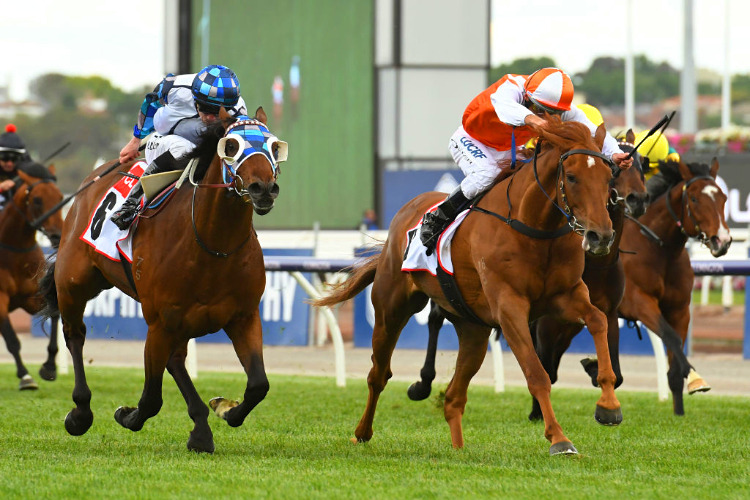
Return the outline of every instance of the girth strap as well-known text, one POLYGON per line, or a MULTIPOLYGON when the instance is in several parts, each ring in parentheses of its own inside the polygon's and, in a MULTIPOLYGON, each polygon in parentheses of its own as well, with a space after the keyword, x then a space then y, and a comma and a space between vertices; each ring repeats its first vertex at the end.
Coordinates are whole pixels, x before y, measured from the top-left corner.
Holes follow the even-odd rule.
POLYGON ((436 277, 446 297, 455 310, 462 316, 474 323, 486 326, 489 326, 474 313, 466 303, 461 294, 453 275, 445 272, 439 264, 436 271, 436 277))

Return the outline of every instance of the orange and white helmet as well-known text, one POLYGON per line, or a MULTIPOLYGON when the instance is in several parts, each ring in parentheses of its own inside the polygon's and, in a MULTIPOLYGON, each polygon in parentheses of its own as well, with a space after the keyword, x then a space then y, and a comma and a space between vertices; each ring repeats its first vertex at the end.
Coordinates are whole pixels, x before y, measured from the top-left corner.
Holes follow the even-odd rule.
POLYGON ((569 76, 564 72, 557 68, 543 68, 530 75, 526 81, 524 88, 526 95, 531 102, 546 112, 558 114, 564 111, 570 110, 574 92, 573 84, 569 76))

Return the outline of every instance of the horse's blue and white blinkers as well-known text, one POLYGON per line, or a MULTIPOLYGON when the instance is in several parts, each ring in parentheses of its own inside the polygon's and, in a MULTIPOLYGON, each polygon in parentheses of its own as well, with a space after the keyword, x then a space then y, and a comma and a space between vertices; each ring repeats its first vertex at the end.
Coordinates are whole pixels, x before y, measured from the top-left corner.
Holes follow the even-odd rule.
POLYGON ((222 172, 224 182, 231 182, 227 177, 228 172, 234 177, 238 168, 248 158, 253 155, 263 154, 270 163, 275 179, 278 174, 278 163, 286 161, 288 154, 288 144, 280 140, 270 132, 266 125, 258 120, 241 115, 238 120, 228 127, 224 136, 217 145, 217 152, 226 167, 222 172), (237 141, 239 145, 238 151, 233 155, 227 155, 226 146, 229 140, 237 141))

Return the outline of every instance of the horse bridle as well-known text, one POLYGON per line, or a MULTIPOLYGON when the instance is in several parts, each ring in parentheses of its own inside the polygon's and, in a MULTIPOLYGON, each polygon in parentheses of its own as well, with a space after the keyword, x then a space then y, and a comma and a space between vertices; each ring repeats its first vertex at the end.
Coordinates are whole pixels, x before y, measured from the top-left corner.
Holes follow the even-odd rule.
POLYGON ((537 239, 553 239, 566 235, 572 231, 581 236, 585 234, 585 228, 577 221, 568 204, 562 176, 563 166, 563 160, 574 154, 584 154, 599 157, 614 170, 614 162, 599 152, 585 149, 573 149, 560 156, 558 163, 556 185, 559 185, 563 207, 562 208, 551 198, 542 185, 538 175, 537 160, 541 147, 541 140, 539 140, 534 150, 533 163, 534 176, 538 186, 551 203, 560 211, 567 220, 567 224, 554 231, 546 231, 531 227, 518 220, 511 217, 512 207, 510 196, 510 190, 513 180, 512 176, 506 192, 509 210, 507 217, 477 206, 479 200, 475 201, 470 210, 481 212, 495 217, 506 223, 515 230, 527 236, 537 239))
POLYGON ((563 207, 558 206, 546 192, 540 182, 538 176, 536 166, 536 153, 535 151, 534 168, 535 178, 540 188, 551 202, 560 210, 562 211, 568 221, 569 225, 576 234, 583 236, 585 229, 577 220, 568 204, 562 173, 563 173, 563 162, 570 156, 577 154, 583 154, 600 158, 612 169, 613 179, 617 177, 621 170, 610 158, 599 152, 591 150, 578 148, 570 150, 560 156, 558 163, 557 179, 563 207))
MULTIPOLYGON (((40 231, 52 242, 52 237, 42 225, 44 220, 30 220, 26 213, 15 201, 14 197, 12 195, 9 199, 8 205, 13 207, 20 213, 24 220, 32 229, 40 231)), ((26 185, 26 191, 24 195, 24 202, 27 208, 28 208, 32 190, 39 184, 54 182, 52 179, 41 179, 33 183, 26 185)), ((35 249, 38 245, 36 244, 30 247, 24 248, 19 248, 4 244, 0 244, 1 247, 14 252, 22 253, 29 252, 35 249)))
POLYGON ((682 215, 678 217, 673 208, 671 203, 670 194, 675 185, 670 187, 665 200, 668 211, 683 235, 689 238, 694 238, 702 243, 707 245, 710 240, 707 234, 700 229, 700 225, 691 211, 687 198, 687 189, 693 183, 699 180, 707 180, 711 182, 715 182, 714 178, 708 175, 702 175, 693 177, 685 182, 682 188, 681 201, 682 215), (697 234, 693 235, 688 234, 684 227, 683 220, 686 213, 696 230, 697 234))

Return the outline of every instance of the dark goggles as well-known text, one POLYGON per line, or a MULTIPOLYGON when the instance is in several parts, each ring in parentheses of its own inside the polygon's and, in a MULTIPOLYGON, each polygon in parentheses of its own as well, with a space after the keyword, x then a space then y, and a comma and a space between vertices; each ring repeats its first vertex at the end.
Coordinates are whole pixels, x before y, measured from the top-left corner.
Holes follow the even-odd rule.
POLYGON ((0 152, 0 161, 11 162, 17 162, 20 158, 20 154, 13 152, 0 152))
POLYGON ((220 107, 215 105, 208 104, 196 102, 195 105, 197 111, 207 114, 218 115, 220 111, 220 107))
POLYGON ((546 106, 533 99, 529 98, 530 102, 530 110, 535 113, 547 113, 551 115, 560 115, 565 112, 563 110, 557 109, 546 106))

